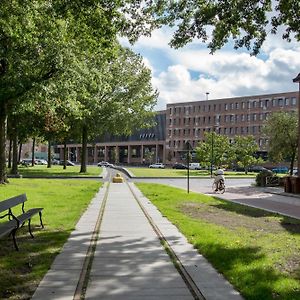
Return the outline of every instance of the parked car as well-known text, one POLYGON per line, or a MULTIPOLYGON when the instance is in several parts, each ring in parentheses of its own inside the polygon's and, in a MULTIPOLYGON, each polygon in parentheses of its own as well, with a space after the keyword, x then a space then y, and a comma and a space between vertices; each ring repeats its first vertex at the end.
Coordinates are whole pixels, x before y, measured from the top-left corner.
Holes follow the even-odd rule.
POLYGON ((164 164, 160 163, 156 163, 149 165, 149 168, 161 168, 161 169, 165 168, 164 164))
POLYGON ((262 171, 269 170, 264 167, 260 166, 252 166, 248 168, 248 171, 251 172, 260 172, 262 171))
POLYGON ((49 163, 44 159, 36 159, 35 162, 37 165, 46 165, 49 163))
POLYGON ((174 164, 172 168, 175 169, 187 169, 189 168, 185 165, 181 163, 178 163, 174 164))
POLYGON ((194 170, 200 170, 201 168, 200 163, 189 163, 189 169, 194 170))
POLYGON ((56 159, 54 159, 51 161, 52 165, 59 165, 60 163, 60 161, 56 159))
POLYGON ((272 168, 272 172, 276 173, 280 173, 284 174, 288 173, 289 170, 288 167, 281 166, 277 166, 279 167, 272 168))
MULTIPOLYGON (((75 166, 75 164, 69 160, 67 160, 66 163, 67 166, 75 166)), ((61 160, 60 163, 60 165, 64 165, 64 160, 61 160)))
POLYGON ((32 164, 32 159, 31 158, 29 159, 22 159, 20 163, 22 164, 20 165, 27 166, 28 166, 32 164))
MULTIPOLYGON (((293 168, 293 170, 292 175, 297 176, 298 176, 298 168, 293 168)), ((289 171, 289 173, 290 173, 290 172, 289 171)))
POLYGON ((105 161, 102 161, 98 163, 97 166, 102 167, 113 167, 114 165, 110 163, 105 161))

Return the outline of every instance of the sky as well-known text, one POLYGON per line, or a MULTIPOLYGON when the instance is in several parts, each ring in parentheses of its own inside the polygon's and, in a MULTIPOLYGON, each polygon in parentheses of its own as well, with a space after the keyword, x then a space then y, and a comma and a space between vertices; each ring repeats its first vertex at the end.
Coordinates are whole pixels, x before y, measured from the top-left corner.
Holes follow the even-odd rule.
POLYGON ((121 39, 121 45, 130 47, 135 52, 142 56, 145 64, 151 70, 153 87, 159 91, 159 97, 155 110, 165 110, 167 103, 198 101, 209 99, 214 99, 294 91, 298 91, 298 85, 291 81, 300 71, 300 43, 294 41, 290 43, 281 39, 281 35, 270 35, 264 44, 259 55, 255 57, 245 50, 234 50, 231 42, 212 55, 206 45, 197 40, 179 49, 173 49, 168 44, 171 39, 172 33, 170 28, 165 27, 152 32, 152 37, 141 37, 132 47, 125 39, 121 39))

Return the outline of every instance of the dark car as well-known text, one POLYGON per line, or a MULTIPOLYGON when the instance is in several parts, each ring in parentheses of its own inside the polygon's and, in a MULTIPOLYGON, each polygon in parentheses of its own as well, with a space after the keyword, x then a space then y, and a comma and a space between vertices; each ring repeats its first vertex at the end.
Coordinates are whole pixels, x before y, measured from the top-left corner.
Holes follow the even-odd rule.
POLYGON ((272 172, 276 173, 280 173, 284 174, 288 173, 289 170, 288 167, 283 166, 280 166, 272 168, 272 172))
POLYGON ((188 167, 186 165, 179 163, 175 164, 174 164, 172 168, 175 169, 188 169, 188 167))
POLYGON ((267 170, 265 167, 259 166, 252 166, 248 168, 248 171, 251 172, 259 172, 267 170))

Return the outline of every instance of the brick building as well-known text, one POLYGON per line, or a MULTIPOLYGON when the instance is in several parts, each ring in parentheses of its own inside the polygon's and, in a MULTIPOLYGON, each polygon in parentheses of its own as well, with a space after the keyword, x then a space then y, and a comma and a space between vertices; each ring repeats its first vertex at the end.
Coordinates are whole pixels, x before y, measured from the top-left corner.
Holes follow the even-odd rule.
MULTIPOLYGON (((188 142, 195 148, 199 141, 203 141, 205 132, 215 131, 216 133, 228 136, 232 142, 235 135, 253 135, 258 143, 261 153, 266 153, 267 149, 268 141, 262 136, 261 131, 263 123, 272 112, 281 111, 297 111, 298 97, 298 92, 282 93, 208 100, 192 102, 177 103, 167 104, 166 110, 157 112, 155 119, 157 125, 152 128, 143 130, 137 130, 133 135, 126 137, 116 137, 108 135, 101 140, 96 141, 88 146, 88 163, 96 163, 102 160, 124 164, 138 164, 149 163, 149 152, 154 154, 152 156, 153 161, 168 163, 173 163, 181 160, 185 143, 188 142)), ((80 161, 81 144, 68 144, 68 159, 76 162, 80 161)), ((58 145, 57 150, 63 158, 62 146, 58 145)))

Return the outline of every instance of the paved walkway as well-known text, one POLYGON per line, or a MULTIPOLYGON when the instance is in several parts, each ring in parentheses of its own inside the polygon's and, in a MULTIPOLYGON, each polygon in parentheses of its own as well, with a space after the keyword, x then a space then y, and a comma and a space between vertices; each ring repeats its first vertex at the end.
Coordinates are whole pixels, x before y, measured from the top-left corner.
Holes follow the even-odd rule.
MULTIPOLYGON (((158 236, 147 219, 127 184, 110 184, 109 191, 100 228, 100 231, 89 276, 85 299, 119 299, 176 300, 195 299, 182 278, 174 266, 161 243, 158 236)), ((58 255, 49 271, 41 282, 32 299, 57 300, 73 299, 81 272, 90 243, 101 205, 105 199, 104 187, 99 192, 93 200, 85 214, 81 218, 63 249, 62 253, 58 255)), ((187 276, 189 281, 194 287, 196 291, 200 290, 206 300, 241 300, 242 298, 223 277, 214 270, 204 257, 197 252, 168 220, 162 216, 159 212, 140 192, 132 183, 130 185, 141 204, 157 226, 156 230, 166 237, 167 243, 173 250, 187 276)))

